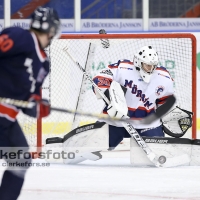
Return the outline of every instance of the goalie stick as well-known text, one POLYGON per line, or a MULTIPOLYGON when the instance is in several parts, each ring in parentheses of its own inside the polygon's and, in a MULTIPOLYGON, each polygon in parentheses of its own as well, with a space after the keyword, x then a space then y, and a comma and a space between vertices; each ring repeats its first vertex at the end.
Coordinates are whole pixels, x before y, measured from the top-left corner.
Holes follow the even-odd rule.
MULTIPOLYGON (((85 77, 83 73, 82 79, 81 83, 82 82, 79 92, 80 95, 78 97, 75 110, 77 111, 74 113, 73 124, 72 122, 73 126, 72 129, 76 128, 79 124, 80 123, 79 120, 80 118, 77 117, 77 114, 79 117, 79 114, 78 115, 77 110, 81 110, 79 112, 82 110, 82 100, 86 94, 86 84, 83 84, 85 80, 85 77)), ((94 56, 96 48, 96 45, 91 42, 89 44, 87 56, 85 63, 85 68, 84 68, 86 72, 90 70, 94 56)), ((103 48, 109 48, 109 40, 107 39, 101 39, 101 43, 103 48)), ((106 34, 106 31, 104 29, 100 29, 99 32, 99 34, 106 34)), ((91 117, 88 114, 84 116, 88 116, 91 117)), ((102 119, 102 116, 101 117, 102 119)))
MULTIPOLYGON (((156 155, 148 146, 143 139, 134 128, 128 121, 122 123, 124 127, 130 135, 137 143, 142 149, 152 163, 154 163, 156 167, 172 167, 188 163, 190 159, 189 158, 187 154, 184 154, 180 156, 177 156, 173 158, 166 158, 165 156, 161 155, 156 155)), ((159 107, 161 108, 156 113, 152 114, 148 117, 141 120, 142 121, 137 121, 138 124, 143 123, 147 124, 152 122, 158 119, 168 112, 174 104, 176 99, 173 95, 169 98, 169 101, 165 104, 159 107)), ((90 76, 83 68, 72 56, 68 51, 68 47, 63 49, 65 51, 75 64, 76 64, 86 77, 88 81, 90 81, 93 86, 105 101, 108 105, 110 102, 103 92, 101 90, 94 82, 90 76)))

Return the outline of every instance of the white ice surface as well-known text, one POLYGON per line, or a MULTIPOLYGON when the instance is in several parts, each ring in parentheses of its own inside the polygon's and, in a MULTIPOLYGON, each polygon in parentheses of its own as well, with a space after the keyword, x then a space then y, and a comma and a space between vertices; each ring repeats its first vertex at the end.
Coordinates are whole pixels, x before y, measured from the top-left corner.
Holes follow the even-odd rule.
MULTIPOLYGON (((76 165, 52 164, 48 167, 32 167, 28 170, 23 188, 19 200, 64 200, 68 199, 73 200, 103 200, 107 199, 112 200, 200 200, 200 167, 187 167, 165 168, 146 167, 136 168, 131 166, 130 164, 128 151, 121 151, 119 152, 108 152, 104 153, 104 158, 98 161, 86 161, 81 164, 76 165)), ((32 162, 43 164, 45 160, 39 160, 37 159, 32 162)), ((5 168, 1 167, 0 166, 0 179, 5 168)))

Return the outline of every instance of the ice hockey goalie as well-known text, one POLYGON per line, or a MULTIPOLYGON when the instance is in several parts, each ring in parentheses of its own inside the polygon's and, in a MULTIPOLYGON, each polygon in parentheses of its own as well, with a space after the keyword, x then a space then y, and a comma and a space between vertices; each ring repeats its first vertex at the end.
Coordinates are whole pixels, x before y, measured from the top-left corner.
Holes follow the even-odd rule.
MULTIPOLYGON (((73 130, 67 134, 62 138, 48 138, 46 141, 46 150, 51 149, 51 148, 55 150, 55 145, 59 146, 61 151, 74 153, 71 158, 68 157, 62 160, 63 163, 68 164, 77 164, 87 160, 96 161, 103 158, 101 152, 104 152, 112 150, 110 147, 109 134, 109 125, 104 122, 97 122, 91 124, 85 125, 77 128, 73 130)), ((192 125, 192 112, 176 107, 167 114, 162 118, 163 132, 164 130, 165 135, 169 135, 171 137, 142 137, 145 141, 154 152, 159 152, 168 157, 171 157, 179 155, 186 154, 190 157, 190 161, 184 164, 187 165, 200 165, 200 159, 198 156, 198 150, 200 142, 199 140, 191 140, 187 138, 179 138, 184 136, 187 131, 192 125)), ((131 137, 130 142, 130 158, 132 166, 143 166, 150 165, 155 166, 148 159, 146 155, 143 151, 131 137)))

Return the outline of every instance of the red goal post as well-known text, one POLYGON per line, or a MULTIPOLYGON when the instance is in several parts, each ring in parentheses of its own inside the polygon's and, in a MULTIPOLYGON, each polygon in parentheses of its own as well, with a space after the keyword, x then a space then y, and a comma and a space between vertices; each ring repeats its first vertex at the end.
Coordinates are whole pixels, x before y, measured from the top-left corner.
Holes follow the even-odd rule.
MULTIPOLYGON (((193 125, 186 137, 196 139, 196 39, 194 35, 185 33, 157 33, 155 34, 65 34, 61 35, 60 39, 54 40, 47 50, 50 60, 50 73, 43 86, 42 93, 43 97, 49 99, 52 106, 62 108, 73 110, 77 110, 81 112, 100 113, 104 103, 101 101, 97 100, 91 89, 91 85, 88 81, 84 79, 81 71, 63 49, 67 48, 69 53, 79 62, 82 67, 93 76, 100 70, 104 68, 110 63, 114 63, 121 59, 126 59, 133 60, 133 56, 141 46, 150 45, 154 47, 158 53, 160 65, 166 67, 175 81, 174 86, 177 99, 180 107, 193 112, 193 125), (101 39, 109 39, 110 44, 110 48, 103 48, 101 44, 101 39)), ((40 147, 45 144, 45 139, 49 137, 62 137, 70 131, 78 126, 96 121, 98 119, 64 113, 52 112, 50 116, 42 120, 34 120, 20 114, 19 119, 28 141, 30 145, 40 147)))

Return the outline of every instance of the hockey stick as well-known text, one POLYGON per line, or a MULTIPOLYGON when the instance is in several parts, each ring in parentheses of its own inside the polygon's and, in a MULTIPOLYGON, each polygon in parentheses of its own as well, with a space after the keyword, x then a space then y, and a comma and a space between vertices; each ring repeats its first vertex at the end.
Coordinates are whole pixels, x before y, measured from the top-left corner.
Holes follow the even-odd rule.
MULTIPOLYGON (((129 122, 123 122, 124 127, 130 135, 137 143, 142 149, 145 153, 151 162, 152 162, 158 167, 171 167, 187 163, 189 162, 189 158, 186 154, 182 156, 178 156, 173 158, 166 158, 166 157, 162 155, 158 156, 150 149, 143 139, 129 122)), ((169 103, 168 101, 166 105, 160 106, 160 110, 159 108, 157 115, 156 113, 151 115, 147 118, 145 118, 140 121, 138 121, 138 124, 142 123, 146 123, 147 124, 152 122, 158 119, 171 109, 175 102, 175 97, 171 95, 169 103)), ((101 96, 105 101, 107 104, 111 104, 109 100, 102 91, 98 87, 90 77, 90 76, 83 68, 72 56, 67 50, 67 48, 62 49, 65 51, 75 64, 76 64, 86 77, 91 83, 96 90, 101 96)))
MULTIPOLYGON (((172 96, 173 97, 169 97, 165 104, 161 106, 157 109, 157 112, 151 115, 140 120, 139 120, 132 118, 123 119, 114 117, 111 117, 107 115, 103 114, 92 113, 82 112, 75 110, 66 109, 54 107, 51 106, 51 111, 55 111, 72 114, 83 115, 89 117, 93 117, 101 119, 111 120, 115 121, 130 122, 135 119, 135 123, 138 124, 147 124, 151 123, 159 118, 161 118, 164 114, 168 112, 169 109, 168 108, 172 106, 174 104, 175 100, 176 99, 172 96)), ((22 108, 26 108, 30 109, 36 105, 36 102, 34 102, 19 100, 7 98, 0 97, 0 103, 3 103, 11 105, 22 108)))
MULTIPOLYGON (((79 95, 77 101, 75 110, 81 110, 83 106, 82 103, 82 99, 87 95, 86 91, 88 90, 86 89, 87 85, 85 84, 83 84, 85 80, 85 77, 83 73, 82 79, 81 83, 82 82, 81 86, 79 90, 79 95)), ((93 58, 95 53, 96 47, 96 45, 90 42, 89 44, 87 56, 85 63, 84 68, 86 72, 90 70, 91 62, 91 61, 95 60, 93 58)), ((79 122, 79 118, 77 116, 77 111, 74 115, 72 124, 73 124, 72 130, 73 129, 78 126, 79 122)), ((101 39, 101 43, 103 48, 109 48, 110 44, 108 39, 101 39)), ((106 34, 106 31, 104 29, 100 29, 102 30, 99 30, 99 34, 106 34)), ((84 116, 88 116, 88 113, 87 115, 84 116)), ((103 117, 104 119, 103 115, 101 118, 103 117)))
MULTIPOLYGON (((121 119, 113 117, 110 117, 104 114, 99 114, 83 112, 78 111, 74 110, 66 109, 61 108, 51 107, 51 111, 55 111, 67 113, 77 115, 83 115, 89 117, 93 117, 101 119, 111 120, 118 121, 126 121, 126 119, 121 119)), ((21 100, 12 99, 8 98, 4 98, 0 97, 0 103, 3 103, 11 105, 22 108, 26 108, 30 109, 36 105, 36 102, 25 101, 21 100)))
MULTIPOLYGON (((81 86, 79 90, 79 95, 77 101, 75 110, 81 110, 83 106, 82 103, 83 102, 82 99, 84 99, 84 98, 87 94, 87 85, 85 84, 83 84, 85 80, 85 77, 83 73, 82 77, 81 86)), ((90 42, 88 49, 87 57, 85 63, 85 65, 84 66, 86 71, 90 70, 91 60, 93 60, 94 53, 96 48, 96 45, 95 45, 91 43, 90 42)), ((73 120, 72 124, 73 124, 72 130, 73 129, 77 127, 79 123, 79 119, 75 113, 73 120)))

